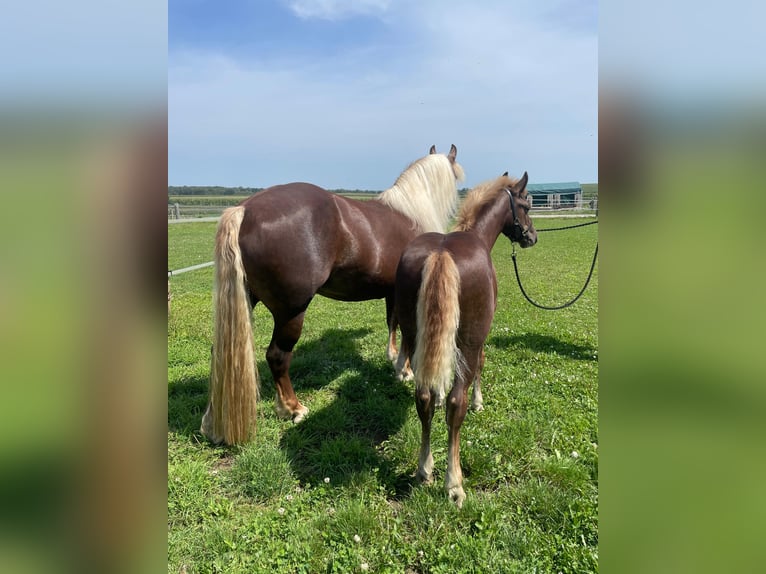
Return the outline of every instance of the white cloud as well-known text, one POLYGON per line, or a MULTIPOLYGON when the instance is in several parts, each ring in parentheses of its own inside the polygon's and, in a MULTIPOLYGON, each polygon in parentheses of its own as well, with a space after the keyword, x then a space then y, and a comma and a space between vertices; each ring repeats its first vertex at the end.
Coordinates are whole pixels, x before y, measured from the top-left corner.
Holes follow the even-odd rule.
POLYGON ((380 15, 386 12, 390 6, 392 0, 286 0, 287 6, 299 17, 305 19, 313 18, 331 20, 338 20, 357 15, 380 15))
POLYGON ((488 10, 474 4, 456 4, 447 9, 437 2, 419 2, 416 9, 392 4, 387 17, 398 30, 416 42, 402 50, 398 45, 372 46, 327 60, 317 56, 282 61, 240 61, 230 55, 202 53, 171 54, 169 71, 171 182, 193 184, 266 185, 303 179, 327 187, 385 189, 408 162, 424 154, 432 143, 441 151, 455 143, 470 186, 508 170, 519 175, 528 170, 532 181, 597 180, 597 43, 596 36, 546 25, 529 6, 501 3, 488 10), (203 171, 205 178, 179 180, 174 168, 177 161, 203 171), (239 180, 227 180, 241 165, 239 180))

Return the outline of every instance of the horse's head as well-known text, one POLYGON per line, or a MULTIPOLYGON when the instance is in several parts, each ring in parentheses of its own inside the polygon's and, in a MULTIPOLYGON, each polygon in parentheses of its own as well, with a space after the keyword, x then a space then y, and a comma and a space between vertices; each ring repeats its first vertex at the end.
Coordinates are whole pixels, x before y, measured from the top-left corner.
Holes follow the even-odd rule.
MULTIPOLYGON (((465 178, 462 166, 456 162, 457 147, 453 144, 452 144, 449 152, 446 157, 447 157, 452 167, 454 176, 457 181, 461 181, 465 178)), ((437 153, 435 145, 432 145, 429 151, 429 156, 437 153)))
MULTIPOLYGON (((503 232, 510 240, 518 243, 523 248, 532 247, 537 241, 537 234, 529 214, 531 206, 526 188, 528 180, 528 175, 526 171, 521 179, 505 187, 505 191, 508 195, 509 199, 509 209, 504 223, 503 232)), ((508 177, 508 172, 505 172, 504 177, 508 177)))

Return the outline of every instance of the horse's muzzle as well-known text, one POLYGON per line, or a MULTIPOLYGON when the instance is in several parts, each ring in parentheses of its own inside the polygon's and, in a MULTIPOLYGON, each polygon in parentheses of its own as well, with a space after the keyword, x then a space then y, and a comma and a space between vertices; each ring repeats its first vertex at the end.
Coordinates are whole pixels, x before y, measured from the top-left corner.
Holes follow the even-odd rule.
POLYGON ((535 245, 537 241, 537 232, 534 230, 526 230, 522 237, 522 241, 520 241, 520 247, 525 248, 531 247, 535 245))

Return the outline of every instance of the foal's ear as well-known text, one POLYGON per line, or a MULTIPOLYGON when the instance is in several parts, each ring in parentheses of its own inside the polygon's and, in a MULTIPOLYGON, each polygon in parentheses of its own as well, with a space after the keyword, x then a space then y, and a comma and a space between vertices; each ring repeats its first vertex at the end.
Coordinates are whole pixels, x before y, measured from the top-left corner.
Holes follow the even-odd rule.
POLYGON ((450 151, 448 155, 448 159, 449 159, 451 163, 454 163, 456 159, 457 150, 456 146, 452 143, 450 151))
POLYGON ((518 191, 520 193, 525 189, 528 181, 528 175, 526 171, 525 171, 521 179, 518 180, 514 186, 514 189, 518 191))
POLYGON ((508 171, 505 171, 501 177, 507 177, 508 175, 508 171))
POLYGON ((429 155, 438 153, 436 151, 436 146, 434 145, 432 145, 429 151, 429 155))

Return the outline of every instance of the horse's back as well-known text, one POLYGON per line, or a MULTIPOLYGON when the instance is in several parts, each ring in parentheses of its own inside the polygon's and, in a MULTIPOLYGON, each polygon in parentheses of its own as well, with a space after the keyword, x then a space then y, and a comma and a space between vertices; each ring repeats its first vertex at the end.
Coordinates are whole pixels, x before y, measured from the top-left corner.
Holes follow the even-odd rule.
POLYGON ((414 330, 415 313, 418 293, 421 288, 423 268, 429 255, 436 252, 448 254, 456 265, 460 279, 460 293, 459 297, 461 312, 460 330, 462 339, 481 344, 486 336, 495 310, 497 290, 496 277, 489 250, 484 242, 475 234, 468 232, 454 232, 449 234, 429 233, 423 234, 414 239, 404 250, 397 270, 396 289, 396 303, 403 330, 407 324, 414 330))
POLYGON ((338 227, 339 215, 333 194, 313 184, 299 182, 271 187, 256 194, 244 202, 245 212, 240 230, 239 240, 248 281, 253 296, 269 305, 280 301, 290 306, 306 304, 329 274, 333 258, 327 255, 338 249, 338 227))
POLYGON ((447 252, 456 264, 461 277, 461 285, 468 285, 472 283, 487 284, 487 280, 494 278, 494 269, 492 265, 490 253, 485 244, 475 234, 467 232, 453 232, 448 234, 432 233, 426 233, 418 236, 406 247, 402 255, 399 266, 399 272, 410 277, 415 277, 420 275, 426 259, 431 253, 439 251, 447 252))
POLYGON ((416 232, 412 221, 378 201, 359 201, 343 197, 308 183, 292 183, 263 190, 244 202, 245 213, 240 231, 240 246, 251 292, 255 299, 264 301, 270 308, 287 305, 290 309, 308 302, 315 293, 341 300, 363 300, 388 296, 392 292, 396 265, 402 250, 416 232))

